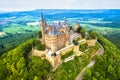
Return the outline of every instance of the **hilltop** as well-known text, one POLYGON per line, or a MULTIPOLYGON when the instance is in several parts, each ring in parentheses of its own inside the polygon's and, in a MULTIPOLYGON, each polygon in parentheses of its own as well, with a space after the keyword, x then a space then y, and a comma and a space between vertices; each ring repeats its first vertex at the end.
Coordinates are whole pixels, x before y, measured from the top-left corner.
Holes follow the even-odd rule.
MULTIPOLYGON (((0 57, 0 67, 1 65, 0 74, 0 78, 3 79, 13 79, 11 80, 18 79, 34 79, 38 80, 40 79, 45 80, 51 77, 52 80, 61 79, 59 80, 66 79, 66 80, 71 79, 71 80, 75 79, 78 74, 90 61, 91 50, 94 51, 98 49, 94 47, 92 48, 91 46, 90 50, 86 51, 83 55, 79 56, 76 56, 73 60, 66 62, 65 62, 59 67, 58 68, 55 72, 50 72, 52 71, 52 67, 48 61, 44 59, 38 58, 40 57, 36 57, 29 55, 31 54, 31 50, 32 48, 33 42, 37 42, 35 41, 37 40, 33 39, 28 41, 20 45, 16 48, 4 54, 0 57), (81 62, 82 59, 82 64, 81 62), (61 77, 60 75, 61 73, 61 77)), ((102 80, 100 79, 107 80, 105 79, 111 80, 111 78, 114 79, 120 79, 119 75, 120 73, 118 69, 119 69, 119 61, 120 59, 119 54, 120 52, 118 48, 111 42, 106 39, 102 36, 97 34, 98 40, 103 46, 105 50, 105 52, 103 56, 97 56, 97 54, 94 58, 93 56, 93 60, 95 57, 96 62, 94 66, 86 71, 85 76, 83 76, 83 80, 87 78, 91 79, 92 80, 96 78, 102 80)), ((67 54, 70 54, 70 56, 72 52, 73 55, 73 51, 67 54)))

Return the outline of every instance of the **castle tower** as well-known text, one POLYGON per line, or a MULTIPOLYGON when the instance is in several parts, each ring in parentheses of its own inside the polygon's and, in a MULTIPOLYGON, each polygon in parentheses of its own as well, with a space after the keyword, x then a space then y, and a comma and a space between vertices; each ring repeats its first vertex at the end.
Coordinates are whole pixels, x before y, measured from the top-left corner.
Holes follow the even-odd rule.
POLYGON ((42 44, 45 44, 45 37, 46 29, 45 31, 46 23, 43 17, 43 13, 41 11, 41 19, 42 31, 42 44))
POLYGON ((53 53, 57 51, 58 49, 57 45, 58 47, 57 40, 57 35, 52 35, 51 38, 51 50, 53 53))
POLYGON ((68 27, 66 27, 66 46, 70 45, 70 31, 69 33, 70 28, 68 27))
POLYGON ((52 33, 52 25, 51 27, 49 24, 48 29, 49 34, 52 33))

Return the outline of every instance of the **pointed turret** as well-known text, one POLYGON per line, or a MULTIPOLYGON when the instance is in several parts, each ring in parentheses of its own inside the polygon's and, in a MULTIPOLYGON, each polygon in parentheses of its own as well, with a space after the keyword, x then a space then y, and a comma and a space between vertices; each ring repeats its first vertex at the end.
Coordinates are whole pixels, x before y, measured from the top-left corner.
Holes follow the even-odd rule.
POLYGON ((42 11, 41 12, 41 20, 42 32, 42 43, 45 44, 45 33, 46 31, 45 26, 46 28, 46 23, 44 19, 42 11))
POLYGON ((41 10, 41 23, 43 28, 45 25, 45 21, 43 16, 43 12, 41 10))
POLYGON ((41 10, 41 20, 44 20, 43 13, 41 10))

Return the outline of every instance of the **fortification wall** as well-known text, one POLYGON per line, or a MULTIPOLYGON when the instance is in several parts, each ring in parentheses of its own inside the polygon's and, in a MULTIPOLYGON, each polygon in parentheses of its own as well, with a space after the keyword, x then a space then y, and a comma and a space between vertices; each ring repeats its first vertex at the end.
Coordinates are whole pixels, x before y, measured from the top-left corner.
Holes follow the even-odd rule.
POLYGON ((61 62, 61 57, 59 53, 57 56, 51 56, 46 53, 46 51, 44 51, 32 50, 32 56, 36 56, 40 57, 44 59, 47 59, 52 66, 54 68, 58 66, 61 62))
POLYGON ((93 39, 89 40, 86 40, 86 41, 89 47, 90 46, 95 46, 96 45, 97 39, 93 39))
POLYGON ((32 50, 32 55, 34 56, 45 57, 46 55, 45 56, 45 51, 32 50))
POLYGON ((73 44, 71 45, 66 47, 61 49, 60 51, 59 49, 60 54, 63 55, 68 52, 74 49, 74 45, 73 44))
POLYGON ((61 57, 62 56, 58 55, 54 57, 54 67, 53 65, 54 68, 58 66, 61 62, 62 60, 61 61, 61 57))
POLYGON ((54 66, 54 62, 53 57, 50 56, 46 54, 46 58, 50 63, 52 66, 53 68, 54 66))

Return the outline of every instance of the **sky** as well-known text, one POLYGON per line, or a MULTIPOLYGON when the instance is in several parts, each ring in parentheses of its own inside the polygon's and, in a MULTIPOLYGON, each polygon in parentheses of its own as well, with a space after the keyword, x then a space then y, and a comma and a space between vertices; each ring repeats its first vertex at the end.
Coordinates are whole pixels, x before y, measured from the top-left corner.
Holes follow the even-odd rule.
POLYGON ((120 9, 120 0, 0 0, 0 11, 23 11, 27 10, 42 9, 120 9))

